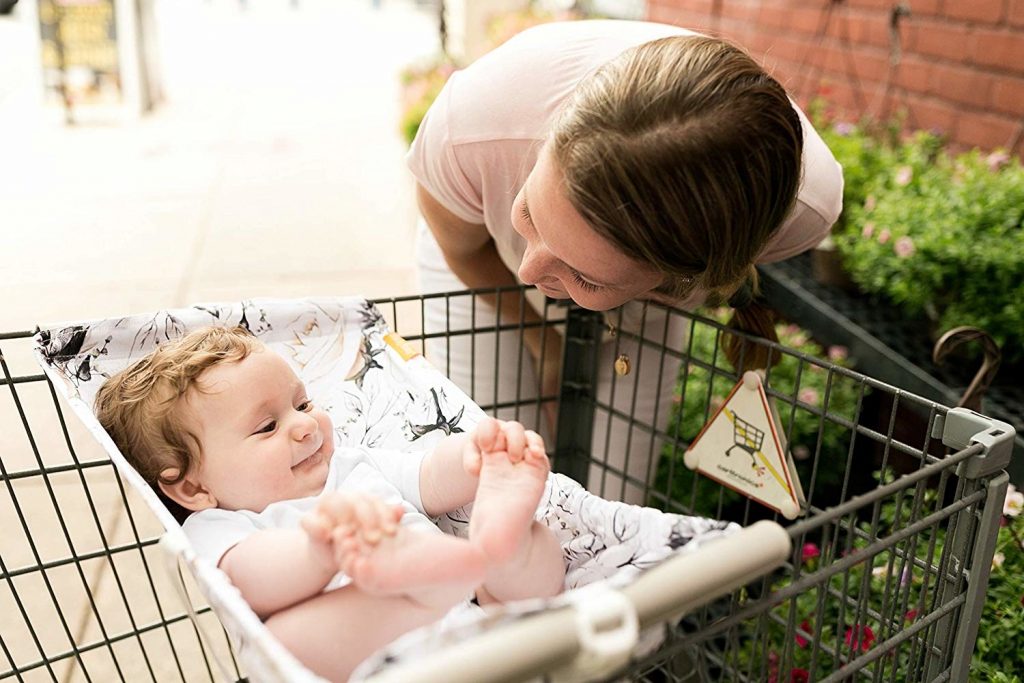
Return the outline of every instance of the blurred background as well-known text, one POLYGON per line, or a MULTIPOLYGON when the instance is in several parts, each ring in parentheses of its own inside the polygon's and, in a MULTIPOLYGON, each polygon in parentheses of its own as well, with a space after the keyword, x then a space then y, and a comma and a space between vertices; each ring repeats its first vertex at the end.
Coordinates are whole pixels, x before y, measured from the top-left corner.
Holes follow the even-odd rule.
POLYGON ((411 179, 403 164, 405 145, 398 132, 400 69, 438 51, 437 7, 408 0, 327 1, 157 0, 149 4, 152 22, 142 26, 154 102, 146 114, 138 102, 109 107, 100 93, 80 87, 66 108, 53 87, 44 95, 38 4, 22 2, 0 20, 0 217, 3 290, 0 330, 27 329, 38 323, 112 315, 205 301, 254 296, 408 293, 413 290, 411 237, 415 216, 411 179))

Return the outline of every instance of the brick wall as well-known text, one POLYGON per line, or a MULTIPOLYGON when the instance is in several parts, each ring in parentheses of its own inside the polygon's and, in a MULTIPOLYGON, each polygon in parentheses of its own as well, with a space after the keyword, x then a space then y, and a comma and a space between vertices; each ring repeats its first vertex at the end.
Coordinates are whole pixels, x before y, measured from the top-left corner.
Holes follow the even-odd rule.
POLYGON ((959 147, 1007 147, 1017 154, 1024 152, 1024 0, 768 0, 648 0, 648 18, 728 38, 744 46, 782 82, 803 106, 817 94, 824 94, 841 116, 854 120, 861 114, 884 119, 899 111, 905 111, 907 127, 942 130, 959 147), (910 11, 898 17, 895 32, 889 27, 897 4, 910 11))

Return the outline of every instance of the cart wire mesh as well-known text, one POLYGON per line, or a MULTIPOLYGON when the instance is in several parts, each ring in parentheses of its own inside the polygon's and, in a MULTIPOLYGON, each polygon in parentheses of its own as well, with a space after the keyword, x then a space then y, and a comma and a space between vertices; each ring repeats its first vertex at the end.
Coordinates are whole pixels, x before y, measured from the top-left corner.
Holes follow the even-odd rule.
MULTIPOLYGON (((787 527, 795 552, 783 568, 691 613, 667 630, 665 644, 617 675, 640 681, 723 680, 898 681, 965 680, 985 592, 1007 477, 1000 470, 967 477, 964 464, 984 454, 981 445, 952 452, 940 440, 948 409, 849 370, 844 360, 783 327, 781 345, 745 336, 739 367, 732 368, 724 357, 725 325, 713 310, 706 317, 654 304, 634 304, 603 315, 534 298, 540 316, 498 321, 491 303, 516 296, 522 309, 536 293, 522 288, 388 298, 376 302, 390 326, 466 390, 486 412, 536 428, 548 437, 554 466, 605 497, 639 502, 666 510, 730 519, 745 525, 775 514, 684 467, 682 454, 745 370, 743 359, 755 345, 766 345, 778 362, 766 371, 766 391, 774 401, 806 495, 805 517, 787 527), (542 351, 538 363, 524 349, 528 338, 563 339, 564 355, 542 351), (561 367, 558 384, 545 383, 546 369, 561 367)), ((32 331, 0 334, 0 383, 6 388, 0 410, 0 529, 0 680, 120 681, 222 680, 213 657, 232 663, 237 680, 245 676, 234 661, 228 637, 206 642, 183 609, 156 548, 162 529, 77 421, 65 419, 67 408, 31 359, 32 331)), ((222 633, 213 613, 194 598, 204 630, 222 633)))

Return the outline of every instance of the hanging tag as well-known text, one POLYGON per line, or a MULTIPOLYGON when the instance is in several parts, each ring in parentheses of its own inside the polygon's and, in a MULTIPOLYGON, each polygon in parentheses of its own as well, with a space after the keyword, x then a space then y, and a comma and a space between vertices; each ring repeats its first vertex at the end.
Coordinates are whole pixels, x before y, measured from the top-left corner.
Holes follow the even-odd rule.
POLYGON ((629 374, 631 367, 630 357, 626 354, 620 354, 614 362, 614 368, 617 375, 622 376, 629 374))
POLYGON ((787 451, 776 410, 764 391, 761 376, 754 372, 746 372, 717 411, 690 445, 684 457, 686 466, 778 512, 788 519, 795 519, 806 501, 791 457, 787 451))

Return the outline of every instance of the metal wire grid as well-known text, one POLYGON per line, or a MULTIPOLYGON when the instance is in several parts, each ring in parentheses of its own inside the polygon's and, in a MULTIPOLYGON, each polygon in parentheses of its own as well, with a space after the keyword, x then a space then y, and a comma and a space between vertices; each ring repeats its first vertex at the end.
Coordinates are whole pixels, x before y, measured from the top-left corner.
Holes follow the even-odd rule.
MULTIPOLYGON (((976 625, 985 585, 967 584, 973 546, 946 542, 937 552, 940 530, 947 539, 980 537, 994 518, 990 482, 957 479, 951 472, 970 452, 944 459, 931 454, 930 426, 946 409, 839 367, 772 344, 772 352, 797 361, 796 380, 785 394, 776 390, 769 370, 767 390, 783 409, 784 432, 791 433, 798 414, 812 414, 820 424, 807 487, 810 518, 789 528, 797 549, 815 537, 821 554, 814 572, 796 555, 782 572, 710 606, 673 631, 668 643, 654 655, 633 663, 629 675, 633 680, 764 680, 792 665, 803 649, 795 638, 806 638, 817 659, 830 657, 846 678, 853 670, 869 680, 923 680, 921 673, 948 670, 956 639, 976 625), (882 625, 872 648, 862 653, 856 637, 846 643, 826 641, 823 622, 803 629, 795 607, 801 595, 814 595, 821 612, 835 608, 858 624, 864 615, 882 625), (878 487, 857 499, 852 474, 866 445, 881 453, 880 470, 909 455, 914 477, 878 487), (849 433, 849 447, 838 497, 817 493, 822 437, 828 424, 849 433), (878 556, 885 559, 882 608, 875 608, 855 567, 878 556), (840 414, 830 408, 833 386, 850 381, 858 390, 854 415, 840 414), (872 394, 891 398, 888 424, 867 425, 861 409, 872 394), (826 389, 819 406, 801 399, 802 376, 814 371, 827 373, 826 389), (910 514, 886 534, 878 528, 879 512, 887 499, 910 514), (924 413, 928 424, 920 439, 893 436, 905 416, 924 413), (899 583, 906 567, 917 568, 927 583, 916 594, 899 583), (896 617, 910 604, 920 607, 918 617, 908 629, 896 617), (905 675, 885 663, 898 656, 912 665, 905 675), (774 627, 785 628, 783 637, 775 639, 774 627), (928 552, 917 552, 923 538, 928 552)), ((27 369, 31 332, 1 334, 0 363, 8 397, 0 425, 21 425, 20 444, 7 437, 0 472, 8 498, 3 501, 4 552, 0 553, 2 680, 218 680, 205 646, 153 567, 159 531, 145 507, 134 500, 105 456, 84 456, 92 439, 75 437, 54 390, 37 371, 10 369, 7 358, 20 357, 27 369), (39 502, 57 522, 48 530, 39 523, 39 502), (40 550, 40 535, 59 541, 55 550, 40 550), (64 491, 73 488, 82 500, 70 509, 64 491), (40 448, 35 435, 46 434, 55 445, 40 448), (34 503, 19 489, 36 488, 34 503), (22 400, 34 390, 36 401, 22 400)), ((545 406, 559 402, 559 440, 555 468, 584 480, 596 471, 616 474, 620 493, 629 484, 642 487, 650 503, 679 512, 693 511, 707 482, 695 477, 684 492, 675 473, 686 444, 675 430, 651 418, 661 410, 657 402, 650 416, 622 410, 615 400, 616 384, 631 380, 613 375, 609 395, 601 397, 592 385, 605 319, 574 309, 565 321, 563 308, 545 303, 543 320, 505 323, 473 313, 467 324, 454 322, 449 313, 454 300, 481 295, 464 292, 381 300, 377 302, 392 328, 430 357, 445 349, 441 370, 451 374, 452 349, 459 340, 470 344, 472 374, 467 389, 485 411, 541 425, 545 406), (528 384, 522 340, 529 329, 565 335, 567 349, 560 396, 540 394, 528 384), (516 344, 519 358, 514 390, 500 386, 495 366, 488 397, 475 390, 478 362, 497 357, 500 344, 516 344), (647 476, 640 479, 610 464, 611 432, 625 431, 628 458, 642 438, 650 457, 647 476), (428 324, 427 306, 445 311, 438 330, 428 324), (604 413, 604 439, 594 431, 594 416, 604 413), (661 477, 654 477, 660 451, 661 477)), ((659 339, 619 331, 614 346, 634 342, 632 364, 680 362, 676 402, 683 406, 689 380, 703 371, 707 383, 702 419, 710 417, 716 381, 734 382, 744 368, 730 369, 721 355, 722 325, 675 311, 690 327, 685 339, 668 339, 669 317, 659 339), (694 347, 699 334, 711 330, 714 340, 710 356, 694 347)), ((729 508, 719 486, 714 508, 696 511, 719 516, 729 508)), ((739 522, 758 518, 756 504, 745 502, 739 522)), ((810 680, 836 680, 820 664, 815 664, 810 680)), ((525 290, 499 289, 493 296, 526 298, 525 290)), ((213 645, 233 660, 226 640, 213 645)), ((658 383, 678 380, 659 372, 658 383)), ((201 619, 216 619, 205 607, 201 619)))
MULTIPOLYGON (((766 345, 791 373, 786 382, 772 382, 779 369, 768 369, 766 391, 778 405, 784 431, 791 436, 800 416, 817 422, 815 441, 807 454, 807 518, 789 527, 795 555, 780 571, 705 608, 674 630, 670 644, 633 666, 631 674, 645 680, 826 680, 918 681, 923 680, 964 680, 982 606, 1006 476, 973 480, 956 476, 957 465, 981 452, 980 446, 947 456, 932 432, 945 408, 849 370, 778 345, 746 337, 747 345, 766 345), (831 441, 846 440, 841 482, 827 487, 817 485, 824 468, 826 433, 831 441), (811 403, 803 389, 815 373, 825 390, 811 403), (876 471, 878 479, 866 490, 858 490, 857 470, 876 471), (832 400, 843 391, 856 397, 854 407, 836 408, 832 400), (697 670, 680 674, 677 661, 683 655, 697 670), (904 474, 896 479, 894 466, 904 474)), ((610 395, 599 398, 593 390, 581 399, 606 416, 607 430, 625 430, 631 438, 648 440, 649 467, 657 468, 655 454, 663 454, 657 477, 649 470, 646 480, 630 477, 628 464, 616 470, 607 451, 592 453, 589 471, 593 476, 595 466, 646 490, 651 503, 676 511, 730 517, 745 525, 766 515, 749 499, 729 505, 727 490, 703 478, 688 475, 685 488, 679 488, 681 456, 687 445, 674 420, 666 427, 634 412, 624 413, 615 404, 616 383, 631 379, 613 377, 610 395)), ((715 396, 738 381, 745 367, 731 368, 723 359, 723 324, 671 311, 689 321, 687 340, 653 339, 621 332, 616 340, 635 344, 634 368, 653 361, 661 368, 672 356, 681 363, 675 400, 678 406, 689 406, 686 394, 700 384, 702 413, 698 425, 707 422, 716 406, 715 396)), ((593 343, 600 320, 581 325, 569 320, 580 344, 593 343)), ((579 477, 587 468, 569 466, 579 477)))

